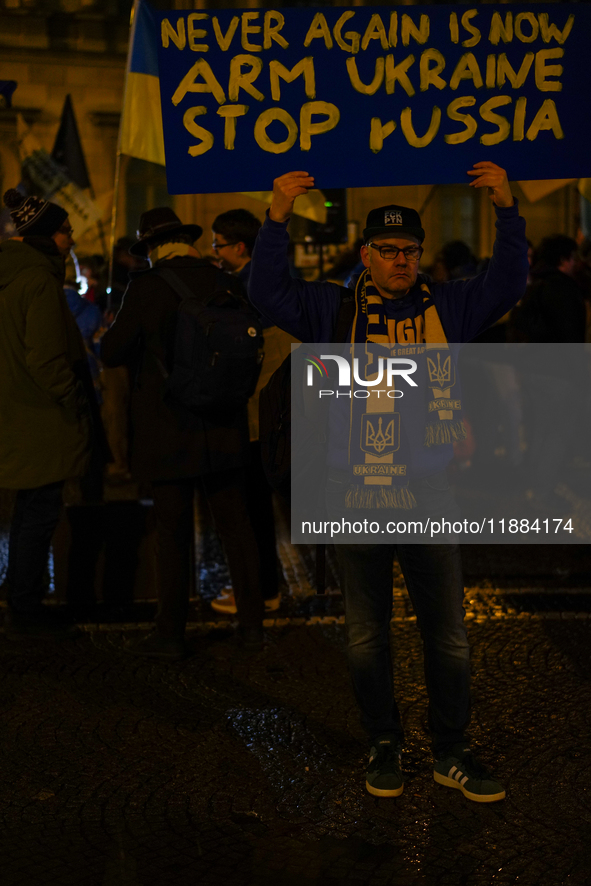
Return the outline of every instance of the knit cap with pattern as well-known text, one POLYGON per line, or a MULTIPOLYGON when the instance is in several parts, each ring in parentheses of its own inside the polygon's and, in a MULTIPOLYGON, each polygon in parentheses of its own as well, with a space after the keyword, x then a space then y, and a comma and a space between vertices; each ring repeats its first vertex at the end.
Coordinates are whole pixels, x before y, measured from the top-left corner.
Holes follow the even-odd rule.
POLYGON ((64 223, 68 217, 66 210, 56 204, 35 196, 24 197, 17 189, 10 189, 4 195, 4 203, 10 210, 11 217, 19 236, 34 237, 52 237, 64 223))

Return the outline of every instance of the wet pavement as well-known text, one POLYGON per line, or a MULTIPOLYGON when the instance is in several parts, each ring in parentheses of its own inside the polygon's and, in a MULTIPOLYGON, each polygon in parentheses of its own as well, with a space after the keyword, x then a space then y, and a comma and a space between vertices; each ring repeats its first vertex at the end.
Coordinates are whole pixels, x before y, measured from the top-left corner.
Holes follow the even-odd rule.
POLYGON ((587 547, 522 550, 471 546, 465 551, 467 620, 473 651, 473 744, 508 790, 505 802, 478 805, 432 781, 420 639, 400 574, 395 572, 392 632, 398 697, 407 732, 402 766, 407 775, 404 792, 398 800, 375 799, 364 790, 366 747, 347 676, 342 605, 329 551, 328 593, 323 599, 312 594, 312 550, 291 546, 281 530, 279 547, 286 588, 278 618, 268 621, 266 649, 248 657, 236 646, 230 621, 215 617, 207 602, 225 579, 217 568, 208 574, 207 564, 220 562, 215 539, 205 539, 202 550, 201 598, 194 603, 188 634, 192 655, 181 663, 161 664, 135 659, 124 652, 125 641, 147 627, 154 605, 136 604, 133 622, 84 625, 80 638, 60 644, 10 641, 0 633, 0 823, 1 885, 177 886, 279 886, 361 884, 392 886, 587 886, 591 881, 591 589, 586 583, 591 557, 587 547))
POLYGON ((395 800, 375 799, 364 791, 363 767, 366 749, 346 673, 343 626, 334 619, 269 627, 266 650, 248 658, 235 647, 230 629, 195 625, 189 633, 193 657, 176 664, 154 664, 134 659, 121 651, 130 627, 89 628, 79 640, 53 645, 0 639, 2 775, 0 797, 2 884, 241 884, 496 884, 588 884, 590 863, 591 659, 588 613, 505 614, 495 609, 468 619, 473 652, 473 740, 508 789, 507 801, 484 807, 432 782, 427 734, 420 644, 414 621, 399 615, 392 623, 399 700, 408 732, 403 764, 407 779, 403 796, 395 800))

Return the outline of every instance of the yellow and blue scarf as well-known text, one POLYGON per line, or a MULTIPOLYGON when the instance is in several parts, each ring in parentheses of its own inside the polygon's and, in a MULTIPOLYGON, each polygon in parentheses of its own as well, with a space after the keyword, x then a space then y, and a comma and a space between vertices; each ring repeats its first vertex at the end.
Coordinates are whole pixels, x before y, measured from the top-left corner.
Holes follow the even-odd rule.
POLYGON ((347 508, 413 508, 417 502, 407 486, 412 460, 412 447, 441 445, 465 438, 466 432, 461 416, 461 399, 452 396, 452 389, 457 386, 455 363, 436 308, 427 285, 421 282, 422 303, 420 316, 414 321, 422 341, 403 345, 396 341, 395 321, 387 317, 383 299, 372 281, 370 272, 367 268, 359 278, 356 288, 356 307, 351 336, 355 357, 359 358, 359 373, 367 382, 377 378, 378 349, 374 347, 363 350, 359 344, 384 345, 384 356, 402 356, 415 359, 419 367, 414 378, 423 394, 412 398, 414 405, 409 405, 409 397, 393 398, 370 396, 365 399, 351 398, 349 445, 349 462, 354 478, 346 498, 347 508))

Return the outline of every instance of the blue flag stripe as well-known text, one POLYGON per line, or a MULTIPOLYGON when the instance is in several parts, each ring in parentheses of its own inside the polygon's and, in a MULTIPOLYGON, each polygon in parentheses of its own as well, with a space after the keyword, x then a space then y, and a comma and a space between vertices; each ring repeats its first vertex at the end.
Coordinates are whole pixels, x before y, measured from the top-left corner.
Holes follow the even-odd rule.
POLYGON ((154 19, 153 11, 147 3, 140 0, 136 7, 135 13, 136 17, 130 65, 130 72, 144 74, 159 77, 157 50, 158 34, 158 22, 154 19))

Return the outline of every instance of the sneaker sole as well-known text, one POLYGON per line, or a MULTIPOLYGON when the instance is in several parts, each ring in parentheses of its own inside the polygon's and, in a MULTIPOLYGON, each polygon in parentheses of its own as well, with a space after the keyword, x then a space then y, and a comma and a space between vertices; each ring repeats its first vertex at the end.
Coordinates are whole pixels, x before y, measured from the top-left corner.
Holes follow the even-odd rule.
POLYGON ((212 609, 217 612, 224 614, 232 615, 237 614, 237 606, 230 607, 224 606, 220 604, 216 604, 215 600, 210 603, 212 609))
POLYGON ((121 650, 123 652, 127 655, 130 655, 139 658, 149 658, 162 661, 179 661, 189 656, 188 653, 184 652, 173 653, 151 652, 137 651, 132 648, 123 646, 121 650))
POLYGON ((490 794, 486 795, 478 794, 469 791, 457 781, 435 771, 433 773, 435 782, 447 787, 458 789, 469 799, 476 802, 486 803, 499 801, 505 799, 506 793, 504 790, 495 794, 490 794))
POLYGON ((396 797, 400 796, 403 792, 403 784, 398 788, 389 790, 376 788, 370 784, 366 780, 366 788, 369 793, 375 796, 380 797, 396 797))
MULTIPOLYGON (((237 614, 237 606, 225 606, 221 603, 217 603, 214 599, 210 604, 213 610, 221 614, 226 614, 233 615, 237 614)), ((280 607, 280 599, 274 600, 264 603, 265 612, 270 612, 277 611, 280 607)))

